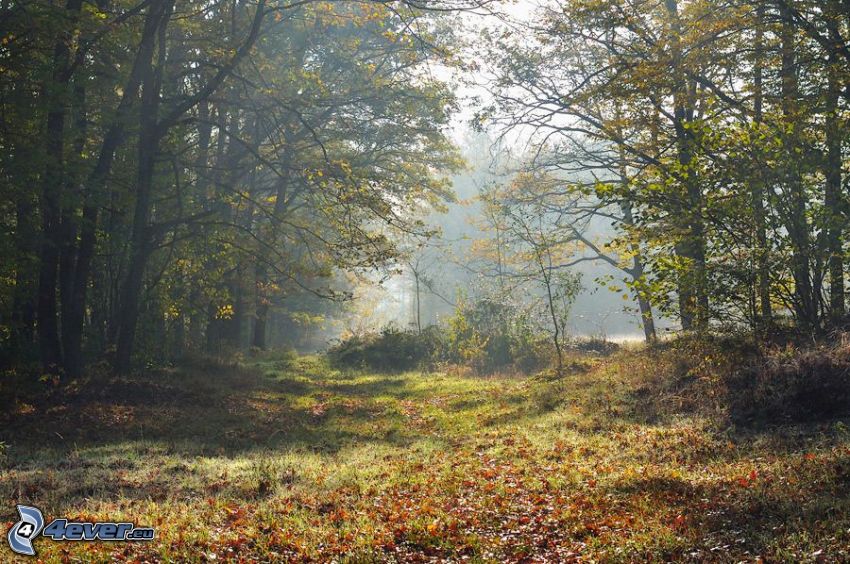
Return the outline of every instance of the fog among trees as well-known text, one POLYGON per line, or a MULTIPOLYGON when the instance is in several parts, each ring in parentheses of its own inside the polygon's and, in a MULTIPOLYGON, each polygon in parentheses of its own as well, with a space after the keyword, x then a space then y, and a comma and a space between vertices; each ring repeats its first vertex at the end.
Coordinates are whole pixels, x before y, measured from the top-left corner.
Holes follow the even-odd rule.
POLYGON ((87 523, 118 517, 155 522, 163 534, 152 543, 110 544, 51 527, 41 537, 95 542, 61 546, 38 539, 49 561, 576 561, 849 561, 848 434, 850 407, 850 316, 847 303, 850 194, 850 0, 0 0, 0 500, 0 520, 14 523, 7 538, 16 554, 33 556, 35 509, 87 523))
POLYGON ((3 352, 8 360, 37 360, 49 371, 79 376, 87 362, 107 357, 118 372, 192 351, 211 353, 319 342, 358 308, 354 297, 376 282, 391 281, 384 308, 399 310, 389 320, 403 327, 436 323, 457 300, 497 299, 521 286, 529 303, 571 293, 569 311, 530 314, 578 336, 658 335, 660 327, 702 331, 716 325, 761 330, 792 324, 811 333, 826 331, 845 316, 844 144, 847 95, 846 7, 840 2, 708 3, 693 2, 443 3, 190 3, 92 4, 80 1, 65 5, 9 3, 3 9, 3 201, 3 352))

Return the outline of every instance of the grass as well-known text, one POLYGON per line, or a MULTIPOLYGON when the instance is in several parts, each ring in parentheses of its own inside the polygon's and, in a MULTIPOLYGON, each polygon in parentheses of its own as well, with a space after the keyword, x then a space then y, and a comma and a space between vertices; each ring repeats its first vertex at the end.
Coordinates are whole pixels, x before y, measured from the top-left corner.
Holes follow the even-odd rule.
MULTIPOLYGON (((157 528, 157 539, 150 543, 59 543, 40 538, 35 545, 43 561, 428 561, 850 561, 850 435, 844 420, 773 427, 736 427, 718 409, 700 410, 678 400, 681 390, 656 374, 665 371, 664 359, 643 351, 625 351, 606 358, 581 359, 582 369, 562 380, 470 376, 448 373, 372 374, 331 370, 321 357, 303 357, 290 363, 262 361, 246 366, 198 365, 119 380, 103 379, 66 388, 50 402, 31 405, 22 400, 0 419, 0 441, 8 445, 0 461, 0 519, 11 527, 16 502, 40 507, 46 516, 83 521, 128 520, 157 528)), ((4 542, 0 560, 12 557, 4 542)))

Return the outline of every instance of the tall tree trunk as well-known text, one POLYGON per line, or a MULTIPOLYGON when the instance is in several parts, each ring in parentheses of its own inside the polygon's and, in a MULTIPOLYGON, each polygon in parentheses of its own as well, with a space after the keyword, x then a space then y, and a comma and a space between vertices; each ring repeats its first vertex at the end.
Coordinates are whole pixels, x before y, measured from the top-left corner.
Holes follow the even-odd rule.
MULTIPOLYGON (((633 258, 630 273, 635 284, 634 290, 636 301, 637 299, 643 329, 646 342, 651 344, 657 341, 657 334, 651 302, 647 297, 647 293, 643 288, 645 273, 645 266, 640 246, 636 241, 630 245, 633 258)), ((624 210, 624 223, 629 226, 634 226, 630 205, 627 210, 624 210)))
POLYGON ((72 378, 81 374, 83 366, 82 343, 83 328, 88 296, 87 292, 97 240, 97 229, 99 212, 104 190, 117 150, 123 142, 125 130, 130 113, 137 100, 144 70, 151 66, 161 14, 157 8, 159 2, 154 2, 147 10, 141 38, 129 77, 114 116, 104 136, 96 163, 83 188, 83 206, 79 240, 73 272, 69 303, 62 320, 63 341, 65 353, 65 370, 72 378))
POLYGON ((58 322, 57 289, 59 252, 62 244, 61 215, 62 192, 64 183, 64 159, 67 88, 71 77, 70 66, 70 45, 76 25, 76 20, 82 5, 82 0, 68 0, 64 9, 73 23, 67 26, 67 32, 61 34, 54 45, 52 64, 53 71, 51 79, 43 90, 48 109, 46 128, 46 164, 42 182, 42 192, 40 202, 42 222, 42 243, 40 262, 37 310, 38 334, 43 367, 53 372, 61 366, 61 347, 58 322))
POLYGON ((12 320, 12 352, 20 358, 24 351, 32 347, 35 334, 36 304, 34 298, 36 294, 36 281, 34 277, 35 266, 34 261, 38 253, 38 247, 34 244, 38 235, 36 224, 33 220, 34 205, 28 193, 20 194, 16 207, 15 236, 18 254, 16 259, 15 286, 13 297, 12 320))
POLYGON ((811 275, 811 265, 810 232, 806 215, 807 201, 800 166, 799 144, 798 87, 795 47, 795 29, 792 23, 792 17, 784 6, 782 10, 781 51, 781 67, 780 71, 782 107, 785 120, 791 127, 783 136, 784 148, 786 155, 785 183, 788 199, 788 207, 785 224, 792 247, 792 257, 791 266, 795 287, 795 313, 798 321, 803 329, 810 330, 817 328, 818 322, 817 301, 814 291, 811 275))
MULTIPOLYGON (((14 289, 12 295, 10 346, 11 359, 30 360, 37 351, 35 347, 37 298, 40 250, 37 205, 41 194, 31 187, 38 186, 37 180, 41 173, 39 160, 32 158, 33 154, 37 154, 42 143, 40 139, 4 139, 3 168, 0 178, 1 183, 21 187, 15 193, 14 247, 14 289)), ((36 123, 41 120, 40 101, 28 95, 22 97, 20 90, 27 90, 27 84, 14 85, 9 95, 15 95, 20 102, 23 115, 34 116, 28 123, 36 123)))
MULTIPOLYGON (((64 359, 63 365, 66 375, 72 378, 79 376, 80 371, 78 367, 76 341, 81 339, 81 327, 76 331, 72 330, 74 319, 73 313, 76 308, 74 292, 74 280, 76 261, 76 241, 78 229, 75 206, 65 205, 61 215, 61 224, 62 240, 59 259, 59 292, 61 308, 61 336, 64 359)), ((76 116, 73 134, 73 153, 77 159, 84 151, 87 129, 86 96, 85 84, 81 81, 74 85, 74 101, 76 116)), ((70 170, 66 173, 65 184, 66 199, 77 201, 80 196, 80 179, 77 173, 70 170)))
POLYGON ((267 349, 267 331, 268 317, 270 306, 267 287, 268 281, 267 266, 258 260, 255 270, 255 314, 252 341, 252 346, 262 350, 267 349))
MULTIPOLYGON (((270 284, 268 260, 272 260, 268 249, 276 247, 281 221, 288 211, 291 201, 290 180, 291 150, 293 139, 288 128, 284 128, 284 135, 285 146, 281 158, 281 175, 277 180, 275 194, 275 203, 271 220, 269 245, 261 248, 256 259, 256 274, 255 285, 256 289, 255 314, 253 333, 253 346, 263 349, 268 347, 268 325, 271 306, 271 297, 268 289, 270 284)), ((298 35, 294 55, 293 68, 299 68, 303 65, 306 54, 307 44, 307 35, 298 35)))
MULTIPOLYGON (((636 294, 646 343, 651 344, 657 342, 657 335, 651 303, 646 297, 645 293, 637 290, 636 294)), ((635 268, 643 269, 643 266, 637 258, 635 260, 635 268)))
POLYGON ((182 311, 172 321, 173 331, 170 354, 171 358, 178 360, 182 359, 185 355, 186 351, 186 324, 187 320, 182 311))
POLYGON ((206 317, 207 317, 205 350, 208 355, 215 355, 218 350, 218 331, 219 325, 216 313, 217 309, 214 302, 211 300, 207 306, 206 317))
POLYGON ((268 288, 270 284, 268 261, 273 260, 268 249, 277 245, 279 225, 289 209, 291 195, 289 181, 290 152, 287 147, 282 156, 283 170, 282 175, 277 182, 274 207, 268 247, 264 246, 258 253, 256 271, 256 314, 254 324, 254 346, 264 350, 267 346, 267 327, 271 302, 268 288))
POLYGON ((665 6, 671 20, 672 46, 672 68, 676 85, 673 94, 673 124, 675 133, 679 170, 678 181, 683 185, 682 198, 684 205, 678 210, 682 224, 678 242, 675 246, 676 254, 686 261, 686 266, 679 278, 679 304, 681 323, 684 330, 703 330, 708 326, 708 300, 706 278, 706 254, 703 215, 703 199, 698 177, 693 169, 694 159, 694 144, 693 135, 687 126, 693 117, 695 98, 693 81, 686 78, 681 43, 682 32, 677 0, 665 0, 665 6))
POLYGON ((165 64, 166 40, 165 33, 175 0, 164 0, 158 31, 159 60, 155 68, 147 68, 143 74, 136 195, 131 237, 128 269, 121 293, 121 310, 119 314, 116 356, 114 366, 116 372, 126 372, 130 369, 144 275, 151 250, 150 225, 151 201, 155 168, 155 161, 160 139, 190 111, 216 91, 239 63, 250 51, 259 36, 264 17, 267 13, 265 0, 259 0, 246 40, 239 47, 229 61, 220 68, 215 75, 192 95, 175 104, 159 116, 162 76, 165 64))
POLYGON ((173 6, 173 0, 166 0, 156 6, 161 13, 157 27, 159 58, 156 66, 150 65, 142 71, 142 97, 140 106, 138 158, 134 211, 132 225, 128 267, 121 294, 116 355, 114 369, 118 374, 130 371, 145 271, 151 250, 150 227, 151 202, 160 136, 158 117, 165 60, 165 34, 173 6))
POLYGON ((421 285, 420 274, 418 270, 413 270, 415 286, 415 321, 418 335, 422 333, 421 299, 421 285))
MULTIPOLYGON (((210 199, 208 192, 210 183, 209 160, 209 155, 212 136, 212 120, 210 104, 208 100, 203 100, 198 106, 197 132, 198 138, 198 152, 195 160, 194 167, 197 172, 195 187, 196 193, 203 199, 205 212, 210 210, 208 203, 210 199)), ((205 349, 202 343, 205 307, 202 302, 204 295, 201 278, 203 273, 197 274, 193 273, 189 279, 190 286, 188 298, 188 320, 189 326, 187 347, 191 349, 200 351, 205 349)), ((197 236, 204 237, 203 228, 197 228, 197 236)))
MULTIPOLYGON (((751 181, 751 193, 753 210, 755 237, 756 283, 760 309, 760 318, 754 321, 764 326, 770 326, 772 322, 772 308, 770 290, 769 254, 766 223, 765 201, 765 179, 762 164, 761 153, 757 153, 757 170, 753 171, 754 177, 751 181)), ((764 5, 760 2, 756 9, 756 20, 754 76, 754 123, 757 130, 761 127, 763 120, 763 104, 764 100, 763 83, 764 51, 764 5)))
POLYGON ((232 313, 225 325, 225 339, 230 350, 237 351, 242 348, 242 331, 245 318, 246 306, 244 287, 244 267, 240 260, 229 280, 228 285, 232 303, 232 313))
MULTIPOLYGON (((631 242, 629 246, 633 257, 632 262, 632 267, 628 272, 634 283, 635 298, 638 303, 642 326, 646 342, 651 344, 657 341, 657 335, 651 303, 646 292, 643 287, 645 282, 645 264, 640 242, 634 239, 635 221, 631 197, 629 196, 621 201, 620 206, 622 214, 622 221, 631 242)), ((620 179, 624 192, 629 190, 630 184, 628 173, 628 166, 625 147, 620 144, 618 150, 620 179)), ((617 135, 623 139, 621 130, 617 135)))
POLYGON ((551 278, 551 272, 547 273, 546 267, 539 255, 539 251, 535 251, 537 253, 547 295, 547 303, 549 312, 553 326, 552 338, 556 353, 557 365, 557 373, 559 376, 563 375, 564 363, 564 357, 561 340, 561 327, 555 307, 555 299, 553 293, 551 278))
POLYGON ((842 134, 839 121, 838 104, 841 89, 838 66, 838 52, 830 54, 828 65, 828 81, 826 97, 826 134, 827 156, 826 162, 825 209, 827 215, 827 236, 830 304, 830 316, 833 321, 840 321, 845 313, 844 253, 843 244, 843 228, 845 220, 842 192, 842 134))
MULTIPOLYGON (((244 113, 237 109, 231 113, 228 131, 230 136, 223 162, 225 171, 220 186, 221 214, 225 224, 240 225, 241 215, 227 203, 226 195, 236 193, 241 175, 241 171, 239 166, 244 146, 235 140, 249 135, 248 127, 244 123, 244 113)), ((222 321, 223 330, 222 334, 224 345, 231 350, 239 350, 241 343, 241 330, 244 317, 243 280, 243 264, 242 257, 237 257, 235 267, 226 277, 226 284, 231 303, 232 311, 229 317, 222 321)), ((250 232, 250 223, 253 210, 249 210, 246 214, 245 224, 250 232)))

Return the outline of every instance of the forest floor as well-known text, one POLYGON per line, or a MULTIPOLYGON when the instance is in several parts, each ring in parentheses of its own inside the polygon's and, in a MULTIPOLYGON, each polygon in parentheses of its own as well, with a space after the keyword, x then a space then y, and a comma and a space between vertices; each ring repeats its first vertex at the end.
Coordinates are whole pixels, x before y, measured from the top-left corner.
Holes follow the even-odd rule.
MULTIPOLYGON (((63 389, 62 396, 46 405, 31 405, 21 399, 13 411, 0 415, 0 439, 7 444, 0 463, 0 522, 8 528, 16 518, 15 503, 39 506, 47 519, 62 517, 77 521, 128 521, 157 528, 154 542, 56 542, 43 537, 34 543, 44 561, 460 561, 850 561, 850 432, 843 421, 753 428, 736 427, 713 416, 656 409, 659 392, 640 379, 656 362, 648 355, 635 351, 579 360, 572 374, 559 381, 517 377, 479 377, 448 373, 374 374, 331 370, 321 357, 303 357, 293 362, 253 361, 237 366, 199 365, 122 379, 103 379, 63 389)), ((3 541, 0 561, 12 556, 3 541)))

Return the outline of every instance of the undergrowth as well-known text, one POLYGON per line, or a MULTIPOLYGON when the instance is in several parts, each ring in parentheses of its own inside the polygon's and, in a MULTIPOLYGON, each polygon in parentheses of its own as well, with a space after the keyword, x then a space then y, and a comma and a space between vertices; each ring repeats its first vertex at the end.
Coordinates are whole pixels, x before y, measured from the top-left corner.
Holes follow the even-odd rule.
MULTIPOLYGON (((444 560, 497 561, 846 561, 850 556, 850 437, 843 416, 767 418, 767 407, 739 413, 733 398, 744 393, 758 399, 767 382, 788 377, 792 367, 821 366, 798 351, 763 351, 746 342, 680 340, 653 348, 575 358, 576 371, 562 378, 485 377, 426 371, 386 374, 331 369, 323 357, 249 359, 242 365, 201 364, 119 379, 104 375, 57 389, 48 402, 32 403, 21 395, 0 420, 0 440, 7 445, 0 463, 0 519, 12 524, 16 502, 40 507, 46 516, 88 521, 125 519, 158 529, 153 543, 58 543, 42 538, 35 544, 43 561, 407 561, 444 560), (748 384, 741 382, 753 371, 764 376, 748 384)), ((843 352, 829 349, 830 366, 843 366, 843 352)), ((0 559, 12 558, 4 545, 0 559)))

